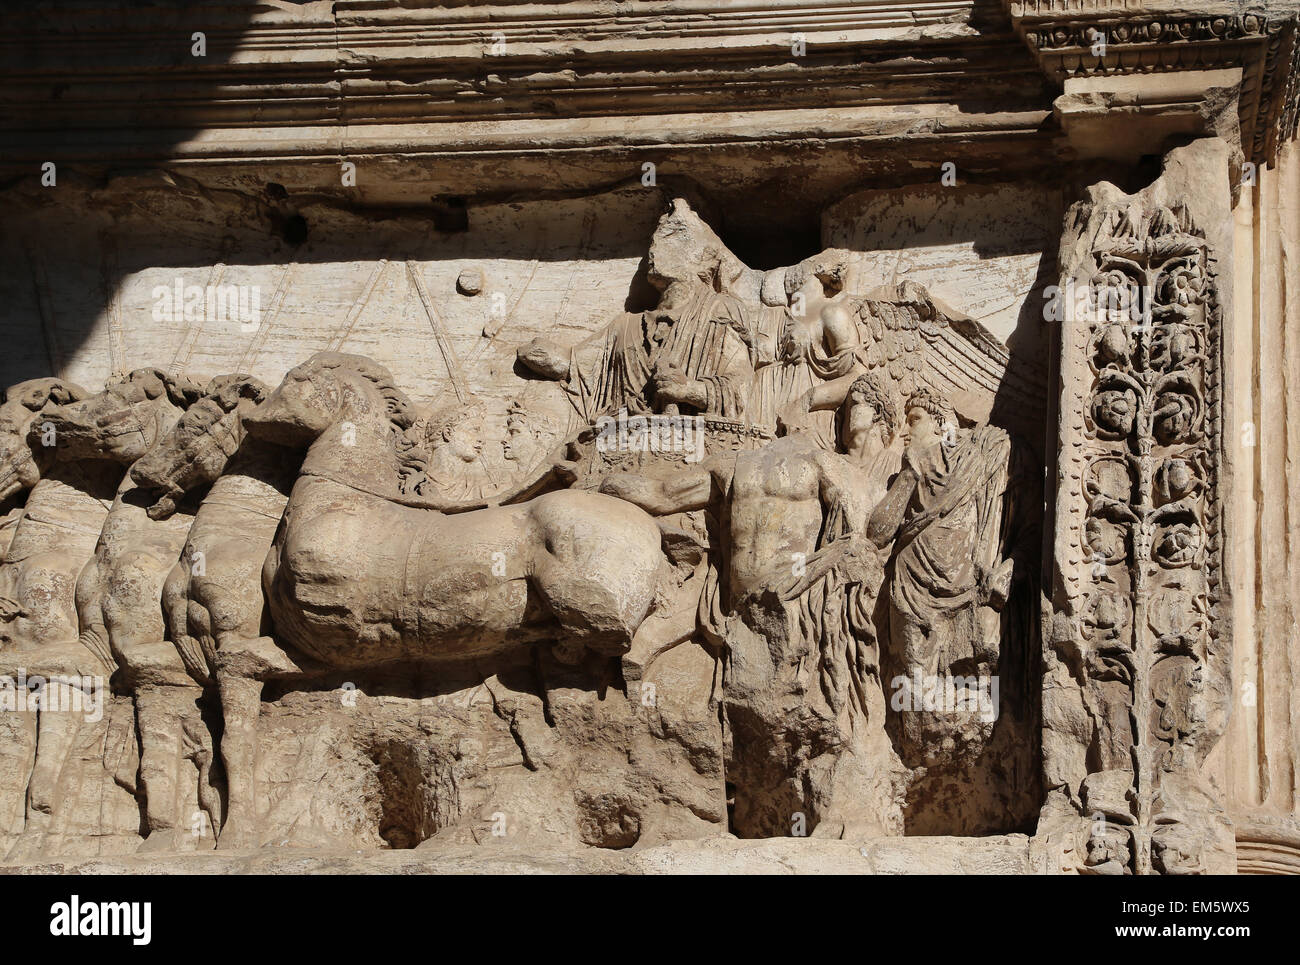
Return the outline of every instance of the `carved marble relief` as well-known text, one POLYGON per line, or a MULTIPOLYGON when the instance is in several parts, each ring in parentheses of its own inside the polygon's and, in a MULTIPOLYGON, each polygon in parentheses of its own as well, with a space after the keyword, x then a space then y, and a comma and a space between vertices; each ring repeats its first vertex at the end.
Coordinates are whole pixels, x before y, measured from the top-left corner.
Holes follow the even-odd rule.
MULTIPOLYGON (((497 833, 612 847, 721 834, 872 839, 947 820, 953 833, 978 832, 1036 807, 1033 668, 1040 534, 1036 416, 1022 401, 1042 394, 1041 375, 981 326, 910 282, 857 289, 847 254, 832 250, 785 269, 750 271, 680 199, 660 220, 648 257, 655 307, 615 314, 605 329, 571 345, 538 338, 517 347, 518 367, 496 397, 478 397, 461 382, 433 295, 407 266, 452 377, 430 405, 417 405, 382 364, 333 349, 306 357, 273 388, 244 373, 202 380, 147 368, 91 394, 56 383, 17 386, 7 395, 6 448, 17 519, 3 565, 7 660, 28 672, 106 678, 113 720, 72 728, 39 707, 4 749, 25 759, 24 778, 3 789, 8 850, 15 859, 68 847, 102 780, 114 782, 117 805, 140 802, 145 850, 248 849, 279 842, 404 847, 437 840, 488 840, 497 833), (84 740, 117 741, 138 734, 138 756, 104 758, 100 773, 62 765, 84 740), (558 387, 571 410, 566 424, 524 402, 538 386, 558 387), (43 580, 41 634, 29 629, 31 585, 43 580), (958 795, 926 813, 921 787, 958 795)), ((1174 567, 1204 551, 1191 534, 1198 461, 1191 447, 1204 429, 1200 371, 1180 377, 1149 385, 1152 431, 1181 454, 1149 472, 1165 511, 1151 520, 1153 552, 1174 567)), ((1186 360, 1202 348, 1196 318, 1141 357, 1186 360)), ((131 832, 105 828, 107 850, 128 848, 131 832)), ((458 296, 477 297, 483 280, 461 274, 458 296)))

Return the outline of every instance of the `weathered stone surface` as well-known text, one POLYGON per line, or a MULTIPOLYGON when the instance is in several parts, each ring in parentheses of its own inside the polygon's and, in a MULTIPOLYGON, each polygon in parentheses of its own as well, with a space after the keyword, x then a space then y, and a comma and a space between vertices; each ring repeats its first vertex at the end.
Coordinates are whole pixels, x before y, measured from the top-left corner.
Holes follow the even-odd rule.
POLYGON ((0 246, 0 611, 0 864, 10 872, 1000 873, 1167 874, 1296 869, 1297 803, 1295 487, 1287 470, 1300 457, 1291 273, 1298 5, 1036 3, 781 2, 759 9, 646 2, 436 6, 374 2, 114 6, 14 13, 0 87, 6 227, 0 246), (91 84, 89 50, 115 83, 91 84))
POLYGON ((758 841, 727 837, 701 841, 681 841, 635 851, 593 849, 535 851, 512 844, 484 848, 460 846, 405 852, 270 852, 173 856, 129 856, 115 859, 23 865, 0 865, 0 874, 395 874, 637 874, 772 875, 1037 874, 1029 839, 1021 834, 982 838, 920 837, 855 844, 840 841, 773 839, 758 841))

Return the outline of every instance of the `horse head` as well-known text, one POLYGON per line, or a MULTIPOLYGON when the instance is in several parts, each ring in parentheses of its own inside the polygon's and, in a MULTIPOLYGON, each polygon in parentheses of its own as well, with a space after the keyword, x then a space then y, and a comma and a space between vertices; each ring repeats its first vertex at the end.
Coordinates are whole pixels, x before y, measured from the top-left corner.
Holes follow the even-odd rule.
MULTIPOLYGON (((19 383, 7 389, 0 404, 0 504, 21 491, 33 487, 40 477, 40 470, 29 441, 29 432, 43 424, 38 418, 48 407, 66 405, 86 398, 89 393, 74 384, 55 378, 40 378, 19 383)), ((48 435, 41 433, 42 438, 49 439, 48 435)))
POLYGON ((202 396, 188 408, 168 433, 131 467, 130 477, 142 490, 159 493, 159 498, 147 511, 151 518, 162 519, 172 515, 185 494, 219 478, 247 435, 242 421, 271 391, 263 382, 249 375, 233 374, 215 377, 204 387, 202 396))
MULTIPOLYGON (((308 448, 332 429, 344 436, 378 428, 386 430, 382 435, 386 440, 389 433, 403 433, 413 425, 416 414, 409 400, 396 386, 389 370, 365 357, 339 353, 321 352, 288 372, 279 386, 243 420, 248 432, 255 437, 296 449, 308 448)), ((352 447, 356 439, 349 439, 344 444, 352 447)))
POLYGON ((198 386, 186 378, 171 375, 155 368, 145 368, 111 380, 102 392, 71 403, 47 408, 39 425, 32 425, 28 438, 41 434, 55 442, 48 447, 53 458, 66 461, 83 459, 108 460, 127 467, 143 456, 167 433, 186 407, 198 399, 201 393, 198 386))

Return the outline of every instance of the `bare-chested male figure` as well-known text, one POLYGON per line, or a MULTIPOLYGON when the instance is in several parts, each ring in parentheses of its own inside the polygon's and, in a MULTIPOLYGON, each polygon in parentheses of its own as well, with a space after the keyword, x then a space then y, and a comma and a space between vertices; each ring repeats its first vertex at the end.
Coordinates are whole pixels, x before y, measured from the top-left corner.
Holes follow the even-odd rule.
POLYGON ((863 533, 871 512, 901 464, 900 450, 894 446, 894 408, 873 376, 860 377, 839 410, 839 435, 844 454, 825 450, 797 429, 759 449, 724 453, 663 478, 628 473, 609 476, 601 484, 600 491, 629 500, 656 516, 725 505, 728 524, 727 592, 732 603, 776 585, 795 585, 794 570, 822 545, 851 533, 863 533))
POLYGON ((731 737, 727 775, 736 788, 735 827, 743 835, 790 834, 792 820, 805 820, 807 832, 869 835, 896 832, 897 812, 890 788, 892 761, 883 732, 883 701, 878 683, 868 687, 866 678, 877 671, 877 642, 873 617, 883 581, 882 558, 867 540, 847 537, 864 534, 873 506, 882 498, 902 459, 894 444, 894 408, 875 376, 862 376, 853 385, 836 415, 842 453, 827 451, 798 429, 760 449, 721 454, 664 479, 624 473, 605 478, 600 490, 627 499, 656 516, 712 508, 726 537, 719 557, 713 559, 704 593, 705 632, 724 643, 727 655, 724 705, 731 737), (835 776, 824 783, 804 779, 812 768, 835 776), (810 797, 810 786, 829 787, 826 793, 810 797), (827 552, 852 545, 854 553, 827 552))

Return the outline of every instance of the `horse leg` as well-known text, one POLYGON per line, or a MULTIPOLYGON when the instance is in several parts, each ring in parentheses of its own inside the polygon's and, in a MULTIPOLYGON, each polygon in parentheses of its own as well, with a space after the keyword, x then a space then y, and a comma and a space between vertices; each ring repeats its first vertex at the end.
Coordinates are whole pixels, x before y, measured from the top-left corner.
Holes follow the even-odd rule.
POLYGON ((143 685, 136 688, 135 706, 141 751, 140 778, 144 796, 148 834, 139 851, 190 851, 212 848, 215 829, 201 814, 199 773, 193 763, 191 746, 195 727, 203 728, 198 702, 203 690, 195 686, 143 685))
POLYGON ((212 731, 201 712, 197 717, 183 722, 186 740, 186 755, 193 763, 198 772, 197 801, 199 810, 208 816, 208 825, 214 836, 223 823, 222 787, 218 786, 217 773, 214 769, 214 745, 212 731))
POLYGON ((35 860, 46 852, 45 844, 47 836, 53 832, 56 813, 59 809, 60 779, 80 729, 80 715, 64 710, 51 710, 43 707, 37 712, 36 753, 27 792, 26 821, 21 835, 7 856, 7 860, 19 862, 35 860))
POLYGON ((182 735, 184 720, 198 713, 197 698, 202 692, 190 676, 174 644, 164 640, 165 624, 159 605, 169 576, 177 569, 173 554, 130 548, 101 563, 98 583, 91 583, 84 576, 77 586, 83 626, 91 626, 96 615, 104 618, 96 633, 109 640, 121 666, 123 679, 133 694, 132 708, 139 747, 138 791, 143 794, 146 840, 139 846, 142 851, 188 851, 202 846, 202 839, 190 830, 197 807, 197 787, 184 754, 182 735), (83 585, 99 598, 84 599, 83 585))
POLYGON ((165 579, 162 592, 162 606, 167 638, 172 641, 190 676, 203 685, 210 684, 212 669, 200 641, 204 636, 211 637, 206 610, 198 604, 192 608, 190 598, 191 562, 182 554, 165 579))
POLYGON ((556 656, 564 662, 577 662, 585 649, 608 655, 621 656, 629 651, 635 634, 650 611, 661 574, 660 564, 663 560, 656 529, 644 540, 629 539, 623 546, 612 546, 605 542, 577 546, 552 543, 554 550, 537 552, 531 570, 531 584, 559 624, 563 635, 556 648, 556 656))
POLYGON ((28 709, 0 711, 0 857, 19 839, 25 823, 27 792, 34 763, 37 738, 38 711, 28 709))
POLYGON ((216 671, 224 724, 220 751, 226 772, 227 799, 225 820, 218 836, 217 848, 225 850, 258 848, 255 777, 258 745, 257 729, 264 680, 269 677, 293 676, 302 672, 271 637, 237 638, 226 636, 219 640, 216 671))
POLYGON ((257 752, 257 728, 263 685, 261 680, 218 668, 217 677, 223 720, 221 754, 226 774, 227 798, 224 821, 218 835, 217 848, 223 850, 245 850, 258 848, 259 842, 256 829, 255 773, 257 752))

